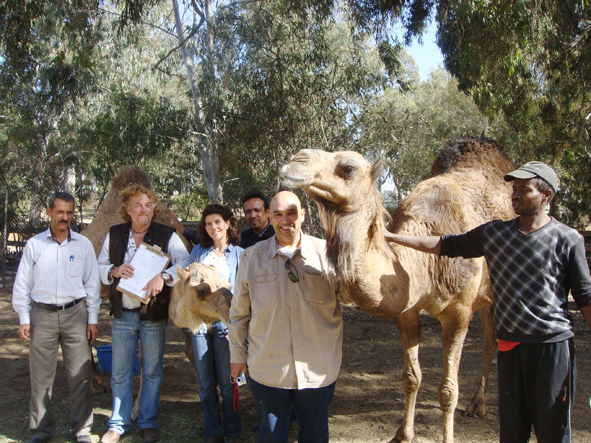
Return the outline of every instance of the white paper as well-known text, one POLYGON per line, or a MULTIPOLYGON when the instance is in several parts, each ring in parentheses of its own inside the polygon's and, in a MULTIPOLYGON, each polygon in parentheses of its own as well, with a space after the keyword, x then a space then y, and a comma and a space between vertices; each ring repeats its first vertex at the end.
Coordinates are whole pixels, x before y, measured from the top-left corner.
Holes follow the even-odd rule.
POLYGON ((130 264, 134 269, 134 274, 132 278, 125 279, 121 278, 118 285, 118 289, 129 293, 136 296, 145 301, 146 291, 143 289, 152 278, 163 271, 168 263, 170 257, 165 254, 161 254, 154 252, 149 249, 149 245, 142 243, 136 252, 130 264))

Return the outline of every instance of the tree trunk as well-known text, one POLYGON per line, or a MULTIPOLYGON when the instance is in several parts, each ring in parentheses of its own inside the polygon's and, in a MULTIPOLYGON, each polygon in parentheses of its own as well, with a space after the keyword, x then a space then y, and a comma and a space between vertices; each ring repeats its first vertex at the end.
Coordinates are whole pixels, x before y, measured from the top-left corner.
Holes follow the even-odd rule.
MULTIPOLYGON (((203 98, 198 88, 193 55, 187 48, 186 44, 183 44, 180 49, 182 59, 187 71, 194 106, 197 129, 200 135, 198 141, 202 164, 205 184, 211 203, 223 204, 222 189, 219 174, 219 168, 218 149, 215 122, 213 118, 207 118, 204 114, 202 107, 203 98)), ((213 35, 208 22, 211 16, 210 0, 205 0, 204 12, 206 17, 207 35, 205 64, 209 64, 213 68, 213 35)), ((177 0, 172 0, 176 31, 179 44, 185 41, 185 37, 177 0)), ((214 76, 210 81, 215 81, 214 76)))

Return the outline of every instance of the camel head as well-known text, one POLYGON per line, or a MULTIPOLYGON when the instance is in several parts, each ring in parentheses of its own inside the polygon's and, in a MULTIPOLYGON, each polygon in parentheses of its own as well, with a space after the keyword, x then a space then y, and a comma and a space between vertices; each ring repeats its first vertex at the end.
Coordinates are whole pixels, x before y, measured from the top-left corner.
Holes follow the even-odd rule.
POLYGON ((282 168, 280 174, 284 184, 289 187, 304 189, 312 199, 320 205, 330 209, 345 213, 355 211, 364 204, 368 195, 373 195, 378 191, 374 186, 374 181, 381 173, 381 166, 379 161, 375 166, 368 162, 361 154, 352 151, 328 152, 320 150, 304 149, 295 154, 289 163, 282 168))
POLYGON ((373 182, 382 174, 380 162, 373 165, 360 154, 352 151, 330 152, 319 150, 305 149, 294 155, 289 163, 282 168, 280 173, 284 186, 302 188, 318 204, 327 242, 327 257, 340 281, 354 281, 355 263, 359 254, 364 255, 371 247, 385 254, 390 253, 383 239, 384 220, 387 214, 382 204, 382 196, 373 182))
POLYGON ((232 297, 230 283, 221 278, 215 268, 196 262, 183 269, 177 266, 177 278, 172 292, 169 310, 169 316, 176 326, 189 328, 193 332, 197 332, 202 324, 211 324, 216 321, 220 320, 227 324, 229 323, 229 310, 232 297))

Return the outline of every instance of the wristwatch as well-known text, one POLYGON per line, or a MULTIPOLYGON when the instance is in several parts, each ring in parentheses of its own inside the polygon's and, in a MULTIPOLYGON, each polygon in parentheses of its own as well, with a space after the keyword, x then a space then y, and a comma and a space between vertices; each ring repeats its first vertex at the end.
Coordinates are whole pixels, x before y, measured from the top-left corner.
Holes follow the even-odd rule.
POLYGON ((114 265, 112 265, 109 270, 108 272, 108 276, 107 276, 109 281, 113 279, 113 274, 112 276, 113 270, 117 267, 114 265))
POLYGON ((161 276, 165 283, 167 283, 173 280, 173 277, 169 274, 165 272, 163 272, 162 271, 161 276))

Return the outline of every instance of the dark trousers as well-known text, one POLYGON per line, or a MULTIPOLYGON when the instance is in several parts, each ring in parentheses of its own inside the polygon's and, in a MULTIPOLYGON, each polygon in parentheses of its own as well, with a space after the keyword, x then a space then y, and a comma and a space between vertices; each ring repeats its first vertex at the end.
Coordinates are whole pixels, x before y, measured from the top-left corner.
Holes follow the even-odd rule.
POLYGON ((571 443, 570 415, 574 400, 576 376, 574 344, 572 338, 558 343, 533 344, 521 343, 512 350, 498 353, 498 371, 500 438, 500 443, 528 443, 533 425, 538 443, 571 443))
POLYGON ((283 389, 266 386, 250 379, 250 386, 257 405, 257 412, 259 413, 260 427, 258 438, 258 443, 287 443, 289 428, 293 420, 293 411, 295 411, 300 429, 298 437, 298 443, 327 443, 329 439, 328 418, 328 409, 333 397, 336 381, 327 387, 303 389, 283 389))

